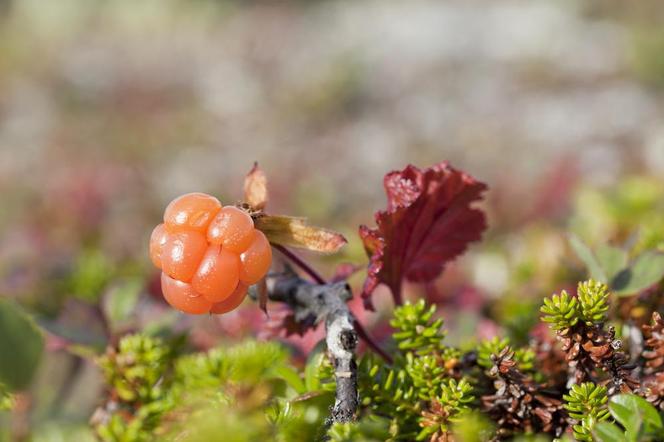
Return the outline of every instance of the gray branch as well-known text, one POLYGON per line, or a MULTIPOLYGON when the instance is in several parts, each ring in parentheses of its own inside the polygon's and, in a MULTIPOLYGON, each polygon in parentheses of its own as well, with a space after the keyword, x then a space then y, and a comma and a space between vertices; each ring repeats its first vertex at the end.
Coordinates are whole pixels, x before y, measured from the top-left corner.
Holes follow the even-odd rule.
POLYGON ((346 303, 352 296, 349 286, 343 282, 324 284, 314 284, 299 277, 288 268, 283 274, 270 275, 267 279, 267 292, 270 300, 284 303, 290 306, 294 313, 295 320, 304 323, 325 323, 327 348, 335 370, 336 390, 336 399, 327 423, 353 421, 359 401, 357 386, 357 367, 355 357, 355 351, 358 341, 358 336, 353 325, 355 320, 346 303))

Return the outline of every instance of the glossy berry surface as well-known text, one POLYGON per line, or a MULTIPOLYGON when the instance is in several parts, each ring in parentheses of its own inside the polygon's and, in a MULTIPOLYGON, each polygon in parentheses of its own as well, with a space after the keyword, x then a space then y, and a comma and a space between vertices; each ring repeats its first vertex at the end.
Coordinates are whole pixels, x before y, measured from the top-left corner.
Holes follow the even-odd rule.
POLYGON ((190 193, 181 196, 173 200, 167 207, 164 214, 164 223, 169 233, 173 233, 181 231, 197 231, 205 234, 212 219, 222 208, 221 203, 215 198, 209 195, 201 193, 190 193))
POLYGON ((238 307, 243 301, 247 294, 248 287, 241 282, 240 282, 232 294, 228 298, 221 302, 213 304, 211 309, 211 313, 220 314, 226 313, 231 311, 238 307))
POLYGON ((270 244, 262 231, 254 230, 253 238, 248 248, 240 254, 240 259, 241 263, 239 276, 240 280, 250 285, 254 284, 260 280, 267 272, 271 264, 272 257, 270 244))
POLYGON ((215 197, 201 193, 190 193, 174 199, 167 207, 164 214, 164 223, 155 227, 150 237, 149 255, 154 265, 162 270, 161 283, 164 298, 173 307, 188 314, 225 313, 238 307, 246 296, 248 286, 256 283, 265 276, 271 264, 272 254, 268 240, 263 233, 255 229, 252 218, 245 211, 233 206, 223 207, 215 197))
POLYGON ((254 224, 252 219, 247 213, 236 207, 230 206, 223 208, 215 217, 210 224, 207 233, 208 241, 213 244, 221 245, 226 249, 237 253, 241 253, 251 245, 254 234, 254 224))

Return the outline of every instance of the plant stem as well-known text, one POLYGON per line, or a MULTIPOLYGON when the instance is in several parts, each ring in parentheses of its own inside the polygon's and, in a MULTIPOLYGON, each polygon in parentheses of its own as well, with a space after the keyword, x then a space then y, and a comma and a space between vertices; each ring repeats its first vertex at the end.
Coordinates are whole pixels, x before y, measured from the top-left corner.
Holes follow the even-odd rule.
POLYGON ((325 284, 326 282, 324 278, 315 270, 304 261, 295 254, 289 250, 285 247, 280 245, 272 245, 276 249, 292 262, 311 277, 317 284, 325 284))
POLYGON ((376 343, 363 326, 356 318, 353 324, 357 332, 359 337, 365 341, 369 348, 370 348, 382 358, 386 362, 389 364, 393 363, 392 357, 376 343))
POLYGON ((357 365, 355 356, 358 334, 353 325, 355 319, 345 302, 353 296, 347 284, 340 282, 329 284, 315 284, 300 278, 292 271, 268 277, 267 282, 268 295, 271 300, 289 305, 293 311, 297 322, 313 316, 317 322, 324 322, 328 352, 335 369, 336 392, 335 399, 327 424, 349 422, 354 420, 359 401, 357 382, 357 365))

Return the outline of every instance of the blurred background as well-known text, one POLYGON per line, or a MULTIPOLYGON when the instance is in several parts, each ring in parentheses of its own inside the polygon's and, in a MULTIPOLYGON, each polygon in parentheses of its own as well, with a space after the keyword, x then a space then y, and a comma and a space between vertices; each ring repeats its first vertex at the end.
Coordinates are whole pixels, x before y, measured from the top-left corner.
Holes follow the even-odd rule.
MULTIPOLYGON (((24 426, 35 440, 84 440, 90 436, 86 423, 103 390, 96 366, 63 348, 102 349, 113 337, 134 329, 173 327, 188 331, 193 345, 203 349, 223 340, 264 333, 267 325, 253 304, 221 319, 177 316, 159 302, 159 288, 147 256, 147 239, 171 198, 190 191, 210 192, 229 204, 241 199, 242 177, 257 160, 270 178, 270 212, 310 217, 314 223, 341 230, 350 241, 341 256, 311 259, 329 276, 336 262, 366 263, 356 226, 373 223, 373 212, 385 205, 382 175, 410 163, 423 167, 446 159, 490 186, 485 203, 490 226, 485 238, 431 287, 410 289, 459 313, 451 339, 505 332, 522 341, 531 323, 519 323, 520 312, 531 312, 543 296, 575 280, 582 267, 569 252, 565 235, 572 230, 590 244, 634 240, 644 248, 664 246, 664 4, 657 0, 622 1, 484 0, 343 1, 83 0, 0 0, 0 294, 21 303, 49 333, 38 377, 14 426, 24 426), (497 321, 507 322, 509 330, 498 330, 497 321)), ((298 353, 310 348, 318 338, 307 336, 289 341, 298 353)), ((380 335, 380 312, 359 314, 380 335)), ((359 287, 363 274, 351 279, 359 287)))

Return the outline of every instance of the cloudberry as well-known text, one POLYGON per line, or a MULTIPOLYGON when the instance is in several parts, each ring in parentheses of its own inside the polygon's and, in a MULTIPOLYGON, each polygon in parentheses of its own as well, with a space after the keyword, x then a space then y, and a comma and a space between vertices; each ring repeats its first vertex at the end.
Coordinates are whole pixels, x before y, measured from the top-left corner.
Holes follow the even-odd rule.
POLYGON ((246 296, 248 286, 254 284, 264 277, 271 264, 272 253, 268 240, 262 232, 254 228, 253 220, 247 213, 236 207, 231 206, 223 207, 215 197, 201 193, 190 193, 174 199, 167 207, 164 214, 164 223, 157 226, 152 233, 149 246, 149 254, 153 264, 162 270, 161 283, 164 297, 171 306, 186 313, 195 314, 212 313, 219 314, 228 312, 239 306, 246 296))
POLYGON ((232 294, 228 298, 221 302, 213 304, 211 309, 211 313, 222 314, 233 310, 241 304, 247 294, 248 286, 240 282, 232 294))

